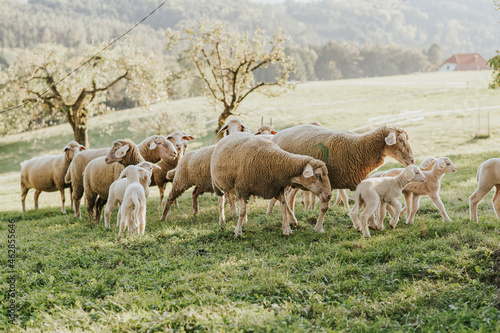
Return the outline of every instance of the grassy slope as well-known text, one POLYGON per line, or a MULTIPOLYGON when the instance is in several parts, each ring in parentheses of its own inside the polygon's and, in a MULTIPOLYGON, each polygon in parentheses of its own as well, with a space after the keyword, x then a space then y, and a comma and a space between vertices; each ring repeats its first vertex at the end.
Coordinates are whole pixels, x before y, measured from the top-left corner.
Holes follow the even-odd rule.
MULTIPOLYGON (((72 136, 65 126, 45 130, 38 133, 3 138, 0 144, 0 216, 2 220, 21 217, 17 230, 19 259, 16 264, 20 275, 17 285, 20 324, 25 328, 104 331, 147 330, 171 328, 227 330, 359 330, 494 330, 500 318, 498 310, 493 306, 496 290, 489 255, 499 245, 500 235, 490 202, 480 205, 480 224, 468 221, 468 196, 475 190, 475 170, 483 160, 498 156, 498 128, 492 126, 492 138, 472 141, 474 131, 472 114, 463 114, 458 117, 427 117, 424 121, 403 125, 409 133, 418 161, 429 155, 450 156, 460 170, 455 174, 444 176, 441 195, 453 223, 444 224, 436 208, 425 198, 413 227, 400 223, 396 229, 373 233, 372 240, 363 240, 358 232, 347 228, 351 223, 344 208, 331 208, 326 219, 325 234, 314 234, 313 225, 317 212, 304 211, 298 204, 297 215, 301 225, 290 238, 280 236, 280 214, 265 216, 265 200, 251 201, 243 239, 233 239, 235 217, 231 218, 225 231, 217 226, 216 198, 202 195, 200 215, 192 217, 188 192, 180 199, 181 209, 173 209, 166 224, 159 221, 157 190, 153 189, 148 204, 147 234, 143 237, 130 236, 118 240, 116 229, 105 231, 102 225, 91 228, 86 221, 60 215, 58 194, 41 194, 40 211, 19 214, 18 162, 34 156, 57 152, 72 136)), ((241 106, 248 124, 253 129, 259 125, 261 115, 273 117, 273 123, 281 128, 318 119, 329 128, 350 129, 366 125, 369 117, 396 113, 402 109, 442 110, 475 106, 500 105, 500 95, 484 89, 488 73, 453 73, 302 84, 286 96, 271 100, 258 96, 241 106)), ((108 146, 116 138, 126 136, 138 141, 147 135, 130 133, 127 129, 130 119, 138 115, 136 109, 95 119, 91 139, 94 146, 108 146), (106 135, 104 123, 119 120, 112 135, 106 135)), ((194 110, 205 106, 202 99, 170 102, 171 109, 194 110)), ((2 267, 6 267, 6 223, 1 223, 0 240, 2 267)), ((497 113, 491 112, 492 124, 498 124, 497 113)), ((0 327, 6 327, 5 317, 0 315, 0 327)), ((2 294, 9 287, 2 278, 2 294)), ((0 312, 7 313, 3 301, 0 312)), ((398 166, 391 162, 385 168, 398 166)))

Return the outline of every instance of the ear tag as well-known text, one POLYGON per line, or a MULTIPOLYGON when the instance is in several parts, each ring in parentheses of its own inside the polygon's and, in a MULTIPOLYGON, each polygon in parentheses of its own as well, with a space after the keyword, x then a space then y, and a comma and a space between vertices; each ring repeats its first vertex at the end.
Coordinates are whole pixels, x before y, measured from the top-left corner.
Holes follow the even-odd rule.
POLYGON ((389 145, 394 145, 396 142, 396 134, 394 132, 390 132, 388 136, 385 139, 386 144, 389 145))
POLYGON ((444 169, 446 165, 445 161, 441 161, 438 165, 438 169, 441 170, 443 170, 444 169))
POLYGON ((407 181, 411 181, 414 178, 415 174, 414 170, 410 169, 411 170, 407 170, 405 174, 405 179, 406 177, 407 181))

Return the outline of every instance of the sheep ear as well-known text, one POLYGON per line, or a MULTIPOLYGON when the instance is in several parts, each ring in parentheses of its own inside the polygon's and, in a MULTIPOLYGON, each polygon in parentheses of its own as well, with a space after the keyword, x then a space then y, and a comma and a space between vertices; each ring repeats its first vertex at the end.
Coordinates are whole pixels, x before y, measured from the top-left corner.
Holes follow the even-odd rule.
POLYGON ((277 132, 273 130, 271 132, 272 135, 275 135, 277 132))
POLYGON ((227 124, 225 125, 221 128, 217 134, 219 134, 227 129, 228 125, 227 124))
POLYGON ((312 166, 308 163, 304 169, 303 171, 303 175, 305 178, 309 178, 313 176, 314 172, 312 166))
POLYGON ((194 137, 189 135, 185 135, 184 137, 183 135, 183 139, 187 141, 191 141, 196 139, 194 137))
POLYGON ((242 126, 244 129, 244 131, 249 132, 250 132, 249 128, 244 124, 242 124, 242 126))
POLYGON ((415 173, 413 169, 410 169, 406 171, 405 176, 405 177, 407 181, 411 181, 415 176, 415 173))
POLYGON ((116 158, 121 158, 125 156, 129 149, 129 146, 127 145, 125 145, 116 150, 115 155, 116 158))
POLYGON ((161 169, 161 167, 155 164, 152 164, 152 168, 161 169))
POLYGON ((432 164, 435 159, 430 157, 426 159, 422 162, 420 167, 423 169, 429 168, 431 164, 432 164))
POLYGON ((439 170, 443 170, 445 168, 446 164, 447 163, 443 160, 439 162, 437 166, 439 170))
POLYGON ((153 139, 149 145, 149 149, 152 150, 156 148, 157 146, 156 142, 155 142, 153 139))
POLYGON ((392 145, 396 144, 396 136, 395 132, 390 132, 388 136, 385 139, 386 144, 388 145, 392 145))
POLYGON ((254 136, 255 135, 260 135, 261 133, 262 132, 259 131, 255 132, 254 136))
POLYGON ((85 150, 86 150, 85 146, 81 145, 80 145, 79 149, 80 151, 85 150))

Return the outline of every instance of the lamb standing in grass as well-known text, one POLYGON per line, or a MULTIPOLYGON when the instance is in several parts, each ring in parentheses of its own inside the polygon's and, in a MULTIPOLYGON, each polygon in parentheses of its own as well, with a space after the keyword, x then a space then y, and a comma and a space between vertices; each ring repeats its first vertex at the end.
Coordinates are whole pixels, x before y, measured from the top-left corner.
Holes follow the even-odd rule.
MULTIPOLYGON (((391 228, 395 228, 398 222, 401 211, 401 205, 397 199, 401 195, 404 188, 411 182, 425 182, 425 177, 418 167, 410 165, 399 175, 395 177, 389 177, 371 178, 363 180, 357 187, 355 193, 355 204, 349 214, 356 230, 361 230, 364 237, 370 237, 367 221, 369 217, 373 215, 380 204, 380 211, 378 217, 385 216, 384 208, 386 204, 390 204, 395 209, 395 213, 390 223, 391 228), (364 206, 366 207, 360 215, 360 209, 364 206)), ((384 230, 383 219, 379 218, 377 221, 377 229, 384 230)))
POLYGON ((51 192, 60 191, 62 203, 61 209, 61 213, 65 214, 65 196, 64 189, 69 186, 65 184, 64 178, 70 164, 74 157, 78 155, 81 150, 86 148, 75 141, 71 141, 63 149, 64 155, 59 155, 38 157, 21 163, 21 189, 22 211, 25 212, 25 200, 29 189, 34 188, 36 191, 34 195, 35 209, 38 209, 38 198, 41 192, 51 192))
POLYGON ((430 198, 441 213, 444 222, 451 222, 451 220, 447 214, 444 205, 439 196, 440 184, 441 180, 445 173, 456 173, 457 168, 448 157, 440 157, 435 162, 433 168, 429 171, 422 171, 426 179, 424 183, 410 183, 403 191, 406 202, 406 213, 407 215, 406 224, 413 224, 414 217, 419 206, 420 197, 426 195, 430 198))
POLYGON ((146 188, 148 188, 151 178, 151 172, 141 173, 140 176, 140 182, 133 182, 127 185, 123 198, 123 201, 118 213, 119 215, 119 237, 121 235, 127 225, 129 232, 135 229, 139 235, 144 235, 146 223, 146 188), (146 186, 143 185, 144 182, 146 186))
POLYGON ((495 193, 492 199, 493 207, 497 218, 500 218, 500 158, 493 158, 484 162, 478 167, 477 176, 478 185, 476 191, 469 197, 470 215, 470 220, 478 222, 477 208, 479 204, 494 186, 495 188, 495 193))
MULTIPOLYGON (((414 159, 407 134, 403 129, 391 126, 382 126, 369 133, 362 135, 346 131, 335 131, 325 128, 319 128, 313 125, 308 124, 297 126, 280 131, 271 140, 276 143, 284 150, 296 154, 307 155, 325 162, 328 169, 329 178, 332 189, 349 189, 354 190, 359 183, 368 176, 370 172, 381 166, 388 155, 406 166, 414 163, 414 159)), ((292 208, 297 189, 293 189, 288 199, 290 208, 292 208)), ((315 230, 319 232, 323 231, 323 224, 318 220, 315 230)))
POLYGON ((296 224, 296 220, 286 202, 284 193, 285 187, 292 185, 304 189, 309 190, 321 197, 321 210, 320 219, 322 220, 328 208, 328 204, 331 198, 331 189, 329 183, 327 167, 323 162, 307 156, 292 154, 281 149, 271 141, 244 133, 235 133, 220 140, 214 150, 211 160, 211 171, 213 187, 219 196, 220 225, 224 224, 223 193, 228 192, 234 194, 239 202, 239 216, 238 223, 235 229, 235 236, 242 235, 242 225, 247 221, 246 206, 247 201, 251 195, 256 195, 266 199, 275 198, 280 199, 283 217, 283 235, 291 234, 290 223, 296 224))
MULTIPOLYGON (((110 229, 110 218, 112 210, 117 207, 122 203, 124 195, 127 185, 133 182, 140 182, 144 187, 146 197, 149 197, 149 184, 144 177, 141 177, 141 171, 152 173, 153 170, 160 167, 155 164, 148 162, 143 162, 136 165, 127 166, 121 173, 118 179, 113 182, 110 187, 106 207, 104 212, 105 226, 106 228, 110 229)), ((120 220, 118 216, 118 225, 120 220)))

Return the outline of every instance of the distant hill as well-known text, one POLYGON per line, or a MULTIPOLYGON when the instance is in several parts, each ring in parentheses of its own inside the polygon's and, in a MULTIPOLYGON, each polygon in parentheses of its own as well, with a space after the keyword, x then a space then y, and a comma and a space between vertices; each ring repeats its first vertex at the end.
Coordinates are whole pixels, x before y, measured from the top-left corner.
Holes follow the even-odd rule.
MULTIPOLYGON (((369 42, 386 44, 393 43, 411 47, 420 46, 428 47, 435 42, 440 46, 445 56, 460 52, 478 52, 489 59, 500 46, 500 12, 496 11, 492 0, 375 0, 360 0, 286 1, 266 3, 262 0, 255 2, 244 0, 170 0, 129 37, 146 48, 164 48, 163 30, 168 27, 177 27, 186 23, 196 23, 203 15, 228 21, 230 26, 241 31, 253 30, 257 25, 272 34, 279 25, 290 35, 290 43, 302 45, 318 45, 334 39, 355 41, 361 44, 369 42)), ((0 2, 0 48, 31 48, 39 42, 55 42, 74 47, 84 44, 108 40, 121 34, 146 15, 159 4, 160 0, 32 0, 28 1, 4 0, 0 2)))

